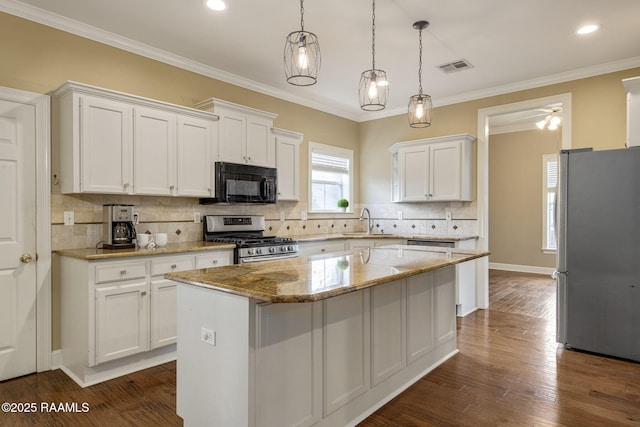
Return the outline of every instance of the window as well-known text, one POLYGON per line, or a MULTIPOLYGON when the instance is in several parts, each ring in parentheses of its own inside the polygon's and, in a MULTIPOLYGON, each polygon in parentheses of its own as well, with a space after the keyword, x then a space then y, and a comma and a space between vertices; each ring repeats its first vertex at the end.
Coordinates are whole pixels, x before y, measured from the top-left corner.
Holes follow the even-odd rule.
POLYGON ((309 167, 310 179, 309 200, 310 211, 314 212, 327 211, 338 211, 337 202, 341 197, 351 201, 353 181, 352 177, 353 169, 353 150, 311 142, 309 142, 309 167))
POLYGON ((555 224, 555 201, 557 192, 558 180, 558 158, 557 154, 548 154, 543 156, 543 252, 554 252, 557 248, 555 224))

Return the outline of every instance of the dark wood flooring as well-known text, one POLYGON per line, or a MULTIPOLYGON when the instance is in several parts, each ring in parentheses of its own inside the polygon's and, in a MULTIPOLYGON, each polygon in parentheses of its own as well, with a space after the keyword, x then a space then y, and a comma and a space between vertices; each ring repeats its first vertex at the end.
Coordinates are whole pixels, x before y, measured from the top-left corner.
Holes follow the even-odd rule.
MULTIPOLYGON (((458 321, 458 345, 460 352, 361 423, 360 427, 395 426, 546 426, 556 425, 575 426, 595 426, 640 425, 640 364, 567 350, 555 344, 555 283, 547 276, 490 271, 490 309, 478 311, 458 321)), ((0 412, 0 426, 181 426, 183 421, 175 414, 175 362, 163 365, 83 389, 79 387, 59 370, 30 375, 0 383, 0 402, 45 403, 77 403, 79 410, 87 402, 89 410, 85 413, 42 412, 14 414, 0 412)))

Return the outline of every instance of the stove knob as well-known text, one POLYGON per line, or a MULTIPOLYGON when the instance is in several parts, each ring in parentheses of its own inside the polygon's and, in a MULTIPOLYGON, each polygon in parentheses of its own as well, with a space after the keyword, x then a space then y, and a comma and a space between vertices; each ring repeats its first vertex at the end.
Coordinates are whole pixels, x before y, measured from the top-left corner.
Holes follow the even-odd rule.
POLYGON ((262 253, 262 249, 261 248, 257 248, 256 250, 256 254, 260 254, 262 253))
POLYGON ((281 246, 280 249, 281 252, 286 252, 287 250, 287 246, 281 246))
POLYGON ((248 254, 250 255, 254 254, 254 250, 253 248, 249 248, 247 251, 248 254))
POLYGON ((269 247, 269 252, 271 253, 275 253, 276 249, 275 247, 269 247))
POLYGON ((289 247, 287 248, 289 251, 293 251, 294 247, 293 249, 293 246, 289 245, 291 246, 287 246, 289 247))

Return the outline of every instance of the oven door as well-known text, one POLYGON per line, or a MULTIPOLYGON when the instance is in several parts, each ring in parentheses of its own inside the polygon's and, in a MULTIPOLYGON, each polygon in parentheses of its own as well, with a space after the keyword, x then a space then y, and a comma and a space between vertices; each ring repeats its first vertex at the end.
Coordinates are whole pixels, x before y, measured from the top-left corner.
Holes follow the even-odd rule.
POLYGON ((216 197, 220 202, 237 203, 276 203, 277 185, 277 174, 276 169, 245 165, 220 162, 216 162, 216 197))

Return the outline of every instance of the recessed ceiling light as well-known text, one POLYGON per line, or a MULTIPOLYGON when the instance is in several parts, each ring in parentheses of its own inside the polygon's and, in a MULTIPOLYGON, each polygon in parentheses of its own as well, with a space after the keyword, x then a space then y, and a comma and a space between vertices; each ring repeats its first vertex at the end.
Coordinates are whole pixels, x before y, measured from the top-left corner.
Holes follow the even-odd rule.
POLYGON ((223 0, 204 0, 204 4, 210 9, 211 9, 215 11, 222 11, 226 9, 227 9, 227 3, 223 0))
POLYGON ((600 26, 596 24, 588 24, 590 25, 585 25, 581 27, 580 26, 576 32, 576 33, 580 35, 583 35, 595 32, 596 31, 600 28, 600 26))

